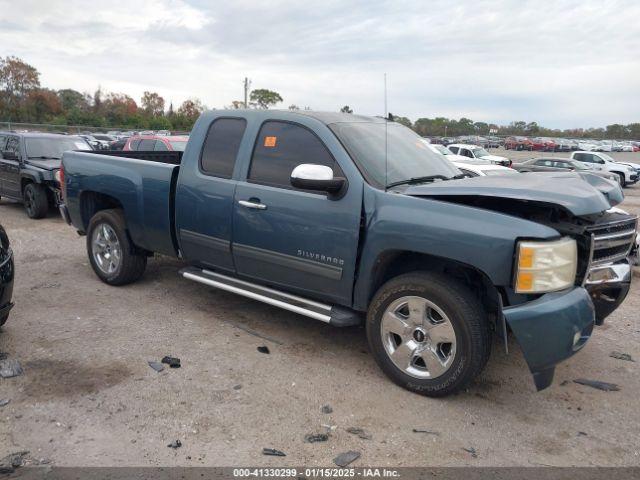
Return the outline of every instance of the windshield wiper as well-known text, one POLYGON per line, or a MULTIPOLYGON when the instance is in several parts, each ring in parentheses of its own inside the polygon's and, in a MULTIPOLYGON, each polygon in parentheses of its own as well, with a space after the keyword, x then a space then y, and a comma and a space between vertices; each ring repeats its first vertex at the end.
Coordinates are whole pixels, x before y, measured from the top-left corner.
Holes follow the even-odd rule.
POLYGON ((28 159, 47 159, 60 160, 61 158, 62 157, 48 156, 45 155, 41 156, 29 156, 28 159))
POLYGON ((465 175, 462 174, 451 177, 447 177, 443 175, 434 175, 417 177, 413 177, 409 179, 393 182, 387 185, 387 189, 395 186, 407 184, 409 185, 432 182, 436 180, 448 180, 465 178, 465 175))

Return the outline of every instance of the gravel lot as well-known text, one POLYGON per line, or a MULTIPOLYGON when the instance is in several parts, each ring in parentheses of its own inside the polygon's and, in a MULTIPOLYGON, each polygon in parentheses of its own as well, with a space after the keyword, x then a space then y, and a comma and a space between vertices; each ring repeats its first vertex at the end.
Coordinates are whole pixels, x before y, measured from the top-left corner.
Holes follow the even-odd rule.
MULTIPOLYGON (((335 329, 325 324, 182 279, 177 274, 181 262, 160 256, 151 260, 142 282, 118 289, 101 283, 88 265, 84 241, 56 215, 40 221, 28 220, 21 206, 0 200, 0 220, 10 235, 16 258, 15 310, 0 334, 0 350, 22 361, 24 376, 0 380, 0 398, 11 402, 0 410, 0 456, 26 449, 34 461, 43 459, 59 466, 146 466, 331 465, 335 455, 351 449, 363 453, 353 466, 544 465, 640 465, 638 398, 640 394, 640 327, 637 313, 640 302, 640 284, 636 284, 625 304, 598 329, 584 350, 557 368, 554 386, 537 394, 518 346, 511 340, 509 356, 496 340, 487 370, 467 392, 442 400, 424 398, 396 387, 381 373, 368 353, 363 328, 335 329), (619 392, 604 392, 571 382, 580 376, 620 384, 619 392), (183 367, 157 373, 146 364, 169 354, 181 358, 183 367), (337 426, 327 442, 310 444, 303 441, 306 434, 324 432, 323 424, 337 426), (361 427, 373 436, 368 441, 346 432, 348 427, 361 427), (265 457, 261 453, 263 446, 283 450, 287 457, 265 457), (611 351, 630 353, 638 363, 610 358, 611 351), (177 450, 166 447, 176 438, 184 445, 177 450), (438 434, 413 433, 413 428, 430 430, 438 434), (256 351, 262 345, 269 346, 270 355, 256 351), (322 405, 330 405, 334 413, 321 413, 322 405), (477 459, 463 449, 476 448, 477 459)), ((640 185, 626 189, 625 209, 640 214, 640 185)), ((640 163, 640 153, 613 155, 640 163)), ((530 152, 507 152, 511 158, 536 155, 530 152)))

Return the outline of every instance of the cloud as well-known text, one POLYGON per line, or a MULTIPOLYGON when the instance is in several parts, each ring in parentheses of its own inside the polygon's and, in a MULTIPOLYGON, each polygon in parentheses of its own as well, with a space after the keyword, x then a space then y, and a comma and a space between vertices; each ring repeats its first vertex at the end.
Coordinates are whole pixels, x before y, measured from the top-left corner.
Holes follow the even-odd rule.
POLYGON ((640 61, 640 22, 640 4, 636 0, 603 2, 566 0, 525 2, 520 0, 451 2, 447 1, 297 1, 291 0, 214 2, 190 0, 94 1, 89 9, 83 1, 0 0, 0 11, 10 11, 20 22, 0 20, 0 55, 16 54, 40 69, 44 85, 59 88, 122 90, 138 99, 144 90, 154 90, 176 103, 193 96, 218 109, 242 97, 242 78, 249 75, 255 88, 275 88, 289 104, 333 111, 348 103, 357 113, 380 114, 383 109, 383 73, 388 75, 389 110, 411 118, 445 116, 503 123, 523 119, 554 127, 591 126, 638 121, 640 61))

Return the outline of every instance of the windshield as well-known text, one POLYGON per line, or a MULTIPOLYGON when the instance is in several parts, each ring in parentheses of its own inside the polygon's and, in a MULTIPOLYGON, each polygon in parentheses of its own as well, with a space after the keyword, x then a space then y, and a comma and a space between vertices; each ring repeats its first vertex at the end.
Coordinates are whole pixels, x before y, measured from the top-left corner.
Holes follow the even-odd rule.
POLYGON ((184 151, 186 147, 187 143, 186 141, 170 141, 170 143, 174 151, 184 151))
POLYGON ((50 137, 34 137, 25 139, 26 153, 28 158, 41 158, 60 159, 64 151, 75 150, 91 150, 90 145, 84 140, 78 137, 62 137, 58 138, 50 137))
POLYGON ((407 127, 393 123, 370 123, 337 123, 329 126, 344 146, 368 180, 378 186, 384 187, 392 183, 418 177, 439 175, 449 178, 460 175, 460 171, 450 162, 430 149, 428 145, 424 143, 421 137, 407 127), (385 145, 387 154, 385 162, 385 145), (385 163, 387 167, 385 176, 385 163))
POLYGON ((478 149, 473 149, 474 156, 478 158, 479 158, 490 155, 491 154, 484 149, 482 148, 476 148, 478 149))
POLYGON ((615 161, 611 156, 601 153, 600 152, 599 156, 604 159, 611 162, 615 162, 615 161))

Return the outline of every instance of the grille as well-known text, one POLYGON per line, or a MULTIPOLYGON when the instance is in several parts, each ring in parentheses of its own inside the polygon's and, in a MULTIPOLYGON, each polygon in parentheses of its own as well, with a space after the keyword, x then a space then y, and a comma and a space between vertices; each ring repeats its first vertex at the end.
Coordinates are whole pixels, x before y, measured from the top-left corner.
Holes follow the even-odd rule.
POLYGON ((612 262, 625 258, 629 253, 635 240, 637 224, 637 218, 626 220, 608 224, 598 225, 589 229, 593 237, 593 241, 592 264, 598 264, 612 262))

